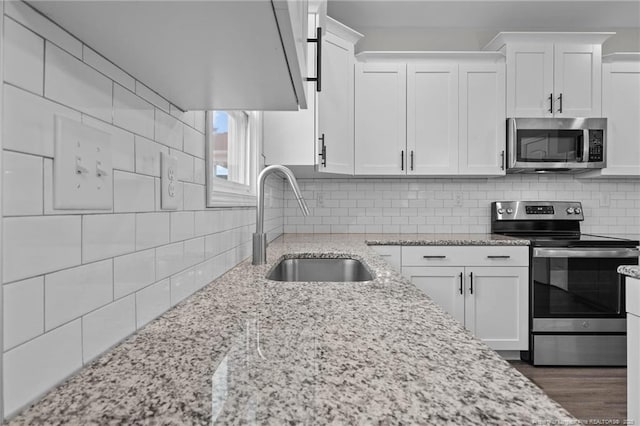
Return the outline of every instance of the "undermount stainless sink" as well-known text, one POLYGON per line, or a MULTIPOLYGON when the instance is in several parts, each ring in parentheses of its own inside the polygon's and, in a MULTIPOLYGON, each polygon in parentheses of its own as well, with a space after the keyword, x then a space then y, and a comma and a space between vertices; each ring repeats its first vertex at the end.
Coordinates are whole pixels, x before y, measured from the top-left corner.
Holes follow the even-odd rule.
POLYGON ((275 281, 298 282, 343 282, 366 281, 372 280, 373 276, 367 269, 363 263, 356 259, 346 258, 290 258, 281 260, 269 273, 266 278, 275 281))

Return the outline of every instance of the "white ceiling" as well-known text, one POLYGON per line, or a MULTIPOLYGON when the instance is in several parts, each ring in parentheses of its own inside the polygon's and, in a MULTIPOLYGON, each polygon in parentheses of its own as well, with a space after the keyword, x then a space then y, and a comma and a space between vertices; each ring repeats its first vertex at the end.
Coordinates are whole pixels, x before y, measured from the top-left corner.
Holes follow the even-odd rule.
POLYGON ((328 15, 361 32, 368 28, 468 29, 497 28, 502 30, 539 31, 600 31, 640 27, 640 0, 566 0, 562 1, 544 0, 500 0, 496 1, 474 0, 348 0, 328 0, 328 15))

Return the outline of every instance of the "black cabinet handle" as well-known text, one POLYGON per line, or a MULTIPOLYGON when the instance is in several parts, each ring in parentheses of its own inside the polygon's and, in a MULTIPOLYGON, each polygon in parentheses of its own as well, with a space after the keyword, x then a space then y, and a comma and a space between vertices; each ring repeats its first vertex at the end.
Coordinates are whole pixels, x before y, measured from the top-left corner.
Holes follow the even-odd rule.
POLYGON ((447 257, 443 255, 426 255, 422 257, 425 259, 444 259, 447 257))
POLYGON ((503 149, 501 152, 501 170, 505 171, 505 152, 503 149))
POLYGON ((413 172, 414 168, 414 152, 415 151, 411 150, 410 157, 410 168, 413 172))
POLYGON ((473 294, 473 274, 474 273, 470 272, 470 294, 473 294))
POLYGON ((563 94, 561 93, 558 98, 559 102, 559 107, 557 111, 558 113, 562 113, 563 111, 563 94))
POLYGON ((325 135, 323 132, 320 138, 318 138, 321 142, 321 154, 317 154, 322 158, 321 163, 322 166, 326 168, 326 150, 325 139, 325 135))
POLYGON ((459 281, 460 283, 459 288, 459 292, 462 296, 463 292, 463 274, 464 273, 460 272, 459 277, 459 281))
POLYGON ((401 153, 401 170, 404 171, 404 150, 402 150, 401 153))
POLYGON ((488 255, 487 258, 492 259, 508 259, 512 256, 506 255, 488 255))
POLYGON ((322 54, 322 28, 317 26, 316 31, 316 38, 308 38, 306 42, 316 43, 316 77, 309 77, 304 80, 311 81, 316 83, 316 91, 321 93, 321 72, 322 66, 321 67, 322 54))
POLYGON ((548 112, 553 113, 553 93, 550 93, 549 100, 549 107, 548 112))

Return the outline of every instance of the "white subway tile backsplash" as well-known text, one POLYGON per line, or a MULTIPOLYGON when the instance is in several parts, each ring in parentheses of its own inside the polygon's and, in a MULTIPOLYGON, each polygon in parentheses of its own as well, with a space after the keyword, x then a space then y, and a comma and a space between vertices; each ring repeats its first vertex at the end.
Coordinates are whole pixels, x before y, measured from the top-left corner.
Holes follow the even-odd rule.
POLYGON ((135 87, 135 93, 155 106, 160 108, 165 111, 169 112, 170 108, 170 103, 155 92, 143 84, 136 80, 135 87))
POLYGON ((3 159, 3 216, 33 215, 41 215, 43 212, 43 161, 42 157, 11 152, 5 152, 3 159))
POLYGON ((114 212, 147 212, 155 210, 155 185, 153 177, 118 171, 114 171, 114 212))
POLYGON ((154 135, 154 126, 155 108, 150 104, 130 91, 117 84, 114 84, 113 93, 113 123, 134 133, 153 139, 154 135))
POLYGON ((170 155, 177 157, 178 163, 178 180, 183 181, 193 182, 194 178, 194 157, 177 150, 171 148, 170 155))
POLYGON ((215 222, 218 216, 218 211, 205 210, 195 212, 195 234, 199 236, 203 235, 207 235, 216 232, 215 222))
POLYGON ((43 95, 44 55, 44 39, 8 17, 4 17, 4 59, 5 63, 4 76, 5 81, 35 93, 39 95, 43 95))
POLYGON ((175 149, 182 150, 183 146, 184 132, 183 128, 185 127, 182 123, 172 116, 160 110, 156 110, 155 117, 155 139, 159 142, 175 149))
POLYGON ((90 313, 82 318, 82 332, 83 360, 85 364, 96 358, 106 350, 123 339, 136 330, 135 295, 132 295, 116 301, 95 311, 90 313))
POLYGON ((188 153, 196 157, 203 159, 205 158, 205 135, 194 129, 187 126, 184 130, 184 152, 188 153))
POLYGON ((141 214, 136 214, 136 250, 141 250, 166 244, 170 242, 170 213, 143 213, 141 214))
POLYGON ((44 332, 44 278, 38 277, 6 285, 3 288, 3 301, 4 349, 8 350, 37 336, 44 332))
POLYGON ((200 184, 205 185, 206 183, 205 160, 200 159, 198 158, 194 158, 194 182, 200 184))
POLYGON ((45 327, 47 331, 74 319, 108 303, 113 300, 113 264, 111 259, 85 265, 76 268, 68 269, 45 276, 45 327))
POLYGON ((50 43, 45 44, 45 70, 44 93, 46 97, 108 122, 112 122, 112 101, 113 97, 112 90, 112 81, 80 60, 50 43))
POLYGON ((161 153, 169 154, 169 149, 165 146, 148 139, 140 136, 135 136, 135 171, 138 173, 160 177, 160 171, 161 153))
POLYGON ((82 366, 81 327, 81 321, 78 319, 4 353, 4 373, 3 377, 4 385, 4 412, 7 417, 11 416, 28 403, 42 394, 82 366))
POLYGON ((135 79, 129 75, 124 71, 86 45, 83 45, 83 53, 82 58, 84 62, 116 82, 130 90, 135 92, 135 79))
POLYGON ((184 245, 183 241, 178 243, 172 244, 160 247, 156 249, 156 278, 161 279, 165 278, 185 268, 184 255, 184 245))
POLYGON ((81 264, 81 220, 79 216, 57 217, 42 217, 33 217, 5 218, 3 222, 4 227, 3 274, 3 282, 8 282, 30 277, 81 264))
POLYGON ((136 327, 139 329, 164 312, 171 306, 170 287, 170 280, 167 279, 147 287, 136 293, 136 327))
POLYGON ((184 210, 196 210, 201 211, 205 209, 205 186, 196 184, 184 183, 183 186, 184 210))
POLYGON ((63 29, 32 8, 22 1, 9 1, 5 3, 5 9, 4 13, 8 15, 25 26, 78 58, 82 58, 82 43, 63 29))
POLYGON ((114 298, 118 299, 124 296, 135 292, 156 281, 155 270, 155 249, 140 251, 132 254, 114 258, 114 298))
POLYGON ((205 111, 195 111, 193 112, 194 116, 194 125, 193 127, 203 134, 205 133, 205 126, 206 128, 205 119, 205 111))
POLYGON ((205 257, 205 237, 184 241, 184 264, 187 268, 203 261, 205 257))
POLYGON ((171 306, 175 305, 191 294, 196 290, 195 279, 195 269, 190 269, 181 273, 171 277, 171 306))
POLYGON ((135 168, 134 134, 86 115, 82 115, 82 122, 87 125, 109 134, 112 154, 112 166, 114 169, 133 172, 135 168))
POLYGON ((54 144, 54 116, 57 115, 77 121, 81 120, 81 114, 66 107, 12 86, 4 84, 4 97, 3 144, 6 149, 53 158, 54 144))
POLYGON ((172 242, 179 241, 194 237, 195 233, 194 227, 195 225, 194 212, 173 212, 171 215, 171 229, 170 233, 172 242))
POLYGON ((82 258, 84 263, 116 256, 133 252, 135 249, 135 214, 108 214, 106 215, 87 215, 83 217, 82 236, 82 258))

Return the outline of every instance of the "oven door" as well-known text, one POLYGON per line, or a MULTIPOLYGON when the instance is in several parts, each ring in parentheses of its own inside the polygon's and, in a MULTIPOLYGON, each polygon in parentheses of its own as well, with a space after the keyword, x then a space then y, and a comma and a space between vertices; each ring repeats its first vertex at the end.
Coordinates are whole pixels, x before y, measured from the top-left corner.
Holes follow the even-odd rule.
POLYGON ((552 332, 624 332, 626 328, 624 298, 624 287, 621 277, 617 272, 618 265, 627 264, 638 264, 639 250, 632 248, 583 248, 535 247, 533 251, 531 277, 531 293, 533 322, 531 331, 552 332))

